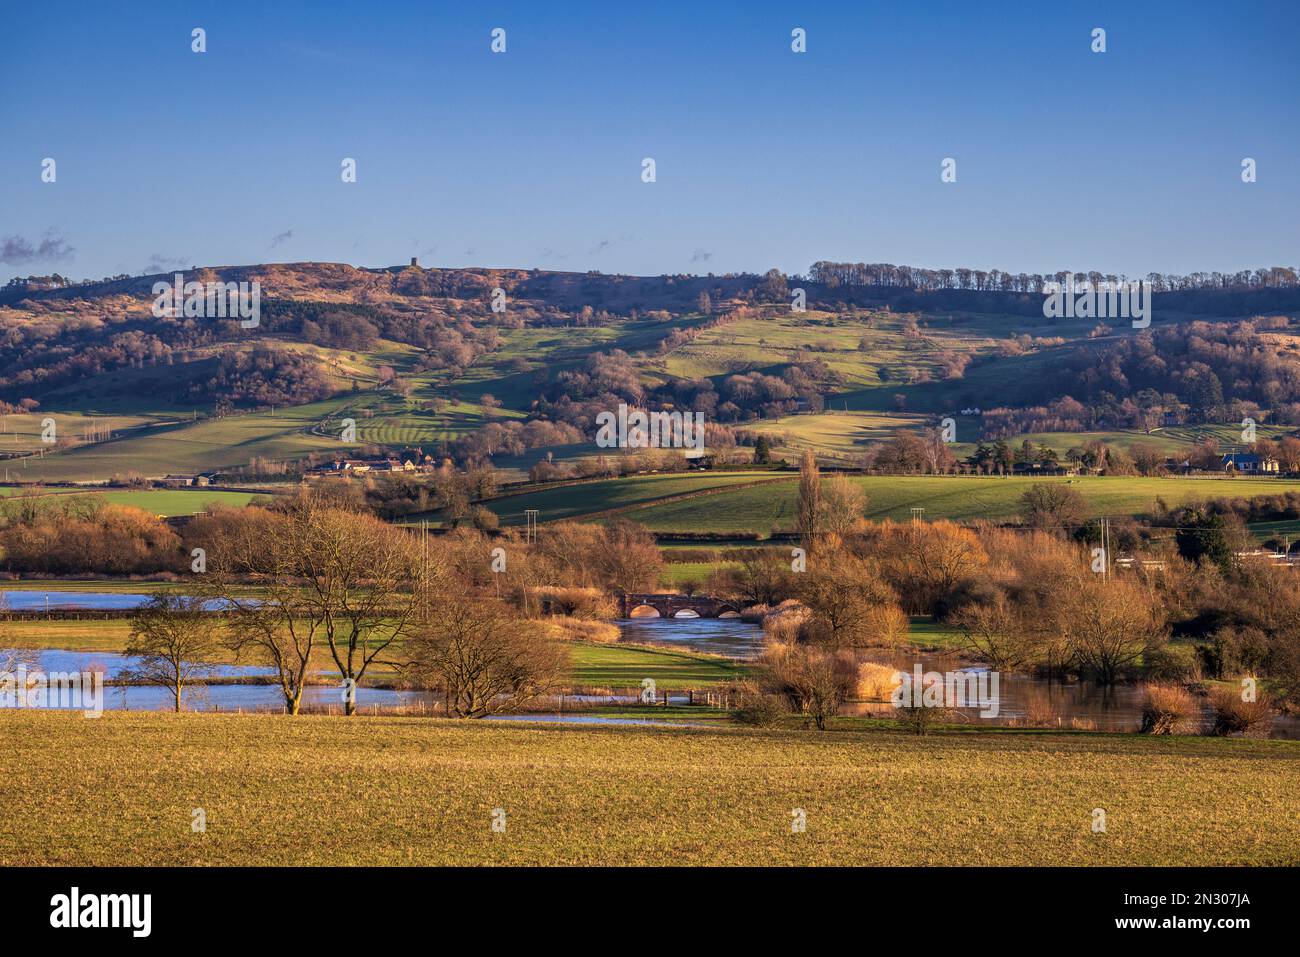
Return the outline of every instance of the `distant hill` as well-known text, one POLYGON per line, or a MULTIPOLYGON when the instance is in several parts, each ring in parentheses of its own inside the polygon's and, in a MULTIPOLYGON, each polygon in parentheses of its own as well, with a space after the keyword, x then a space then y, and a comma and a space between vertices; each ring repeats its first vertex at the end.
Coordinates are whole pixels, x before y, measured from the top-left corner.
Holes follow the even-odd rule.
POLYGON ((416 445, 463 462, 490 459, 509 468, 532 469, 550 453, 563 461, 594 455, 589 433, 595 412, 616 403, 695 410, 716 430, 749 445, 763 431, 785 452, 807 447, 848 462, 898 429, 919 430, 954 415, 964 444, 1025 434, 1144 434, 1159 426, 1227 427, 1247 416, 1277 427, 1300 424, 1300 359, 1295 332, 1300 290, 1291 269, 1156 278, 1153 327, 1137 331, 1124 322, 1045 318, 1040 285, 1052 277, 820 263, 805 277, 778 273, 647 277, 519 269, 361 268, 335 262, 203 267, 183 272, 184 281, 260 284, 262 317, 255 329, 231 319, 153 316, 153 283, 172 281, 173 273, 70 284, 63 276, 17 280, 0 290, 0 415, 0 455, 41 454, 21 464, 30 480, 102 479, 127 472, 161 474, 181 468, 262 469, 351 449, 416 445), (38 425, 49 413, 73 423, 53 447, 40 441, 38 425), (84 424, 97 415, 132 424, 129 429, 84 424), (342 443, 341 421, 356 421, 355 441, 342 443), (791 308, 801 289, 805 311, 791 308))

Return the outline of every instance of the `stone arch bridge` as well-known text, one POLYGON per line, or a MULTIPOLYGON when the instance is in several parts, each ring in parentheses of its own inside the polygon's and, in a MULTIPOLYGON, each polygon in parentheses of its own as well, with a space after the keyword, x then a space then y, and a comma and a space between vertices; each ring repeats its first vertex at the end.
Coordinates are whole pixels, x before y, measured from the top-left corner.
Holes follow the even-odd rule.
POLYGON ((695 617, 704 618, 739 617, 740 609, 735 604, 719 598, 698 595, 690 596, 679 594, 621 594, 619 598, 619 614, 621 618, 690 618, 695 617))

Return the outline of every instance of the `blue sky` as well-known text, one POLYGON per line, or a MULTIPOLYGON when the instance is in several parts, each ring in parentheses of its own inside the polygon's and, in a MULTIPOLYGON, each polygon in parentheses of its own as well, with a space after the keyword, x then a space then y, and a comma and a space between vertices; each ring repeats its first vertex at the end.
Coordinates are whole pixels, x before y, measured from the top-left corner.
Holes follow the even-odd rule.
POLYGON ((530 267, 636 273, 804 270, 818 258, 1050 272, 1065 268, 1137 275, 1300 263, 1300 3, 1271 3, 527 3, 34 3, 0 0, 0 278, 56 271, 79 278, 205 265, 318 259, 381 267, 419 256, 424 265, 530 267), (1242 157, 1258 160, 1258 183, 1241 183, 1242 157), (792 28, 807 29, 808 53, 790 52, 792 28), (344 156, 358 160, 358 182, 339 181, 344 156), (190 30, 207 30, 208 53, 191 53, 190 30), (507 29, 507 53, 489 51, 492 28, 507 29), (1090 52, 1092 28, 1107 29, 1107 53, 1090 52), (57 183, 39 181, 44 157, 57 159, 57 183), (957 183, 939 181, 944 157, 957 159, 957 183), (657 183, 641 182, 642 158, 656 159, 657 183))

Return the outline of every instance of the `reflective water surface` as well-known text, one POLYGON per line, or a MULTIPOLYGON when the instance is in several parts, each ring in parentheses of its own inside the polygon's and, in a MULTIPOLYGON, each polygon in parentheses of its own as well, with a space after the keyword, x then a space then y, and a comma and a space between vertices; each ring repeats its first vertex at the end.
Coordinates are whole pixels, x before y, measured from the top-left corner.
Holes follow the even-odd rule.
MULTIPOLYGON (((1079 681, 1060 682, 1033 675, 999 674, 997 717, 981 717, 979 707, 957 708, 957 717, 974 725, 983 723, 1018 724, 1106 731, 1133 731, 1140 727, 1143 693, 1137 685, 1106 687, 1079 681)), ((621 642, 664 646, 752 661, 762 651, 762 627, 735 619, 623 619, 621 642)), ((245 665, 214 665, 204 672, 209 684, 195 684, 186 692, 185 707, 191 710, 282 710, 283 702, 271 668, 245 665)), ((44 672, 101 671, 109 682, 133 662, 118 653, 44 650, 37 653, 37 667, 44 672)), ((866 651, 859 657, 910 673, 918 662, 926 672, 977 672, 981 667, 957 656, 866 651)), ((358 708, 433 710, 438 698, 426 692, 361 687, 357 689, 358 708)), ((147 710, 172 708, 172 698, 164 687, 110 686, 106 690, 104 707, 147 710)), ((128 608, 148 601, 148 595, 83 592, 49 592, 52 608, 57 597, 63 607, 128 608)), ((305 709, 342 707, 343 702, 335 671, 321 671, 302 697, 305 709)), ((509 716, 504 720, 543 720, 570 723, 634 723, 639 719, 603 718, 594 715, 541 713, 509 716)), ((633 703, 638 699, 634 688, 629 693, 598 697, 565 695, 559 707, 633 703)), ((4 593, 10 608, 44 608, 45 593, 12 591, 4 593)), ((1276 718, 1271 736, 1300 739, 1300 716, 1289 715, 1276 718)), ((842 713, 888 716, 892 710, 887 702, 850 702, 842 713)), ((686 695, 673 693, 670 704, 686 703, 686 695)), ((1208 716, 1208 707, 1201 698, 1204 716, 1208 716)))

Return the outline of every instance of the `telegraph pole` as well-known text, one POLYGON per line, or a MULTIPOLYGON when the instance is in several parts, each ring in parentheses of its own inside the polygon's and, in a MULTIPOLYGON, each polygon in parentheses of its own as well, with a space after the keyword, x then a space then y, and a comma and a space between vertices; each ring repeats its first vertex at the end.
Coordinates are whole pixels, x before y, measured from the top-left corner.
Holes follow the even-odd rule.
POLYGON ((1103 581, 1107 583, 1110 579, 1110 565, 1111 561, 1110 550, 1109 523, 1109 518, 1105 517, 1101 519, 1101 528, 1103 559, 1103 581))
POLYGON ((429 616, 429 524, 427 519, 421 521, 421 547, 420 616, 422 622, 428 622, 429 616))

